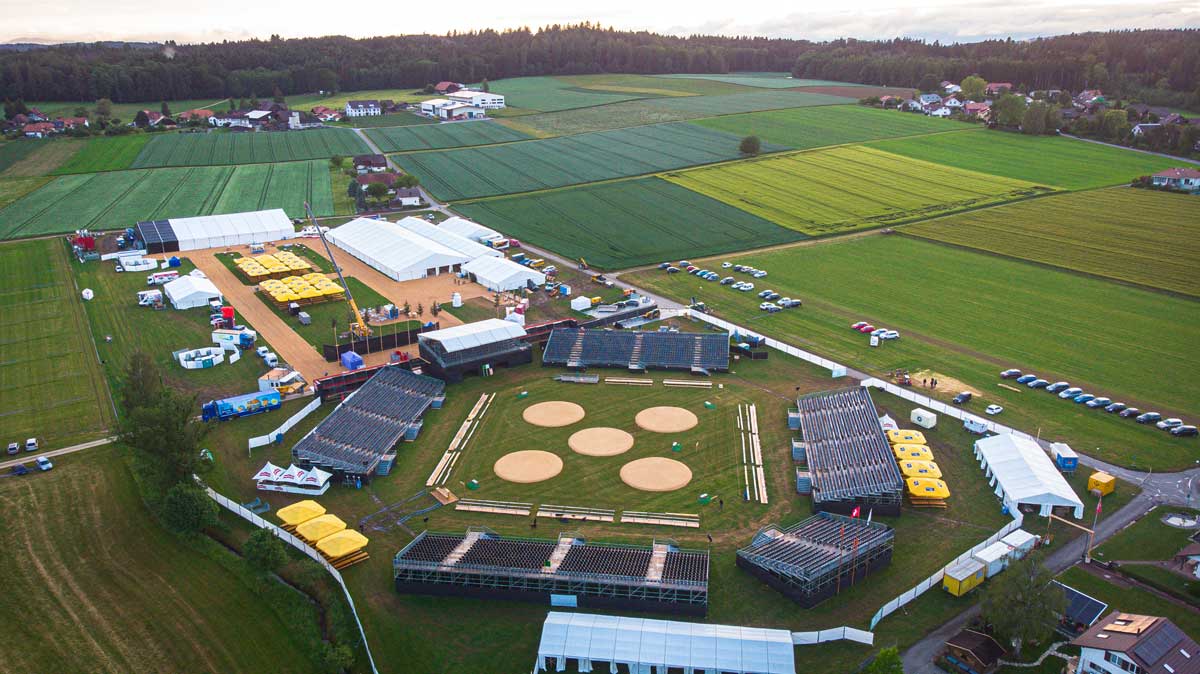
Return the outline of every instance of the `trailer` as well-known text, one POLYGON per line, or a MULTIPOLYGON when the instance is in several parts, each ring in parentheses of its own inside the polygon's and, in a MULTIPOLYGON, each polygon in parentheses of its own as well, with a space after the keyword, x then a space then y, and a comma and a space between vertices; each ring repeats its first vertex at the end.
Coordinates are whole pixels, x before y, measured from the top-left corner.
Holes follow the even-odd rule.
POLYGON ((147 285, 163 285, 179 278, 180 275, 178 271, 164 271, 147 275, 147 285))
POLYGON ((278 391, 258 392, 207 402, 202 407, 202 419, 206 422, 214 419, 224 421, 240 417, 248 416, 276 409, 281 406, 281 397, 278 391))

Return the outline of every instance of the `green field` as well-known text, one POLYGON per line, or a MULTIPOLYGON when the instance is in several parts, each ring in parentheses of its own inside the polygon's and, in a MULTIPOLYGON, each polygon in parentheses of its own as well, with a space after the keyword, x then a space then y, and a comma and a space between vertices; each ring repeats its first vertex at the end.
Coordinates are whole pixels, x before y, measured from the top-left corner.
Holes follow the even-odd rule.
POLYGON ((945 213, 1044 193, 1044 188, 1014 180, 919 161, 860 146, 847 146, 667 174, 669 180, 792 229, 814 236, 865 228, 890 226, 945 213))
POLYGON ((15 141, 19 143, 30 142, 34 149, 9 164, 0 176, 4 178, 17 178, 40 177, 52 174, 62 165, 72 159, 85 145, 85 141, 67 138, 33 141, 15 141))
POLYGON ((101 446, 75 456, 55 458, 52 472, 0 481, 0 504, 9 515, 0 522, 0 559, 5 569, 5 591, 0 597, 0 616, 10 637, 5 648, 5 670, 27 672, 112 671, 313 672, 318 670, 305 654, 312 651, 305 640, 318 636, 317 610, 290 589, 256 580, 244 564, 210 539, 185 541, 170 534, 147 511, 137 491, 136 478, 119 449, 101 446), (281 607, 307 623, 307 634, 297 633, 295 624, 280 615, 281 607))
POLYGON ((646 105, 658 109, 682 114, 695 118, 787 108, 855 103, 854 99, 818 93, 790 91, 754 91, 746 93, 704 96, 660 98, 645 101, 646 105))
POLYGON ((984 134, 950 134, 927 137, 880 141, 871 143, 871 147, 914 158, 969 170, 1067 189, 1083 189, 1126 183, 1137 177, 1178 165, 1178 161, 1139 152, 1062 137, 1032 136, 1001 132, 991 132, 984 134))
POLYGON ((593 90, 635 94, 639 94, 650 97, 700 95, 713 95, 739 93, 748 93, 747 89, 739 85, 710 80, 694 79, 668 79, 650 75, 608 73, 557 77, 557 79, 571 85, 593 90))
MULTIPOLYGON (((76 110, 82 106, 90 115, 95 111, 96 101, 91 101, 25 102, 31 108, 37 108, 51 118, 60 117, 75 116, 76 110)), ((160 111, 162 101, 151 101, 149 102, 123 103, 113 103, 111 115, 125 123, 131 122, 140 110, 160 111)), ((188 110, 202 108, 211 108, 220 110, 228 109, 228 98, 217 101, 210 99, 190 100, 167 101, 171 112, 175 114, 188 110)))
POLYGON ((0 179, 0 210, 48 183, 52 179, 47 177, 37 177, 35 178, 18 178, 0 179))
POLYGON ((334 215, 328 165, 323 160, 228 167, 205 167, 120 171, 59 177, 0 211, 0 238, 16 238, 73 231, 80 228, 106 229, 131 226, 135 221, 282 208, 292 217, 303 216, 303 200, 309 200, 316 215, 334 215))
POLYGON ((467 216, 514 237, 549 249, 573 259, 582 257, 595 267, 618 268, 684 257, 713 254, 798 240, 805 237, 741 210, 657 178, 641 179, 476 202, 458 207, 467 216))
POLYGON ((139 133, 112 137, 98 137, 89 139, 80 151, 55 171, 56 174, 88 173, 126 169, 131 167, 143 148, 151 139, 152 135, 139 133))
MULTIPOLYGON (((739 139, 735 136, 687 124, 675 123, 507 144, 475 149, 450 150, 407 154, 394 157, 404 170, 420 177, 423 186, 441 200, 455 200, 537 190, 642 174, 738 158, 739 139)), ((765 144, 764 150, 779 149, 765 144)))
POLYGON ((56 240, 40 240, 0 246, 0 307, 7 318, 0 348, 0 436, 6 444, 36 436, 43 447, 57 448, 103 436, 113 423, 112 409, 77 291, 69 281, 72 264, 62 243, 56 240))
POLYGON ((836 81, 793 78, 787 72, 736 72, 725 74, 675 74, 655 75, 654 77, 666 79, 695 79, 722 82, 750 87, 778 89, 783 89, 810 86, 866 86, 836 81))
POLYGON ((1200 326, 1200 312, 1194 311, 1192 301, 1030 264, 906 237, 871 236, 858 239, 758 253, 729 260, 769 271, 755 286, 804 300, 804 308, 771 315, 759 311, 756 293, 741 293, 682 274, 668 276, 657 269, 629 275, 625 280, 681 301, 695 297, 725 318, 882 377, 893 369, 930 370, 943 380, 952 377, 981 393, 968 406, 978 413, 991 402, 1005 406, 999 421, 1072 446, 1112 462, 1159 470, 1177 470, 1194 464, 1196 438, 1175 438, 1157 429, 1023 387, 1001 388, 998 372, 1012 366, 1053 381, 1063 379, 1090 392, 1168 416, 1193 417, 1200 394, 1200 362, 1188 355, 1200 326), (847 328, 859 319, 900 331, 902 338, 873 349, 866 337, 847 328))
POLYGON ((365 134, 385 153, 449 148, 465 146, 484 145, 530 139, 529 135, 495 122, 478 121, 412 126, 369 129, 365 134))
POLYGON ((399 112, 374 116, 347 118, 338 125, 356 128, 370 128, 414 126, 436 124, 436 120, 408 112, 399 112))
POLYGON ((337 155, 350 156, 369 152, 369 148, 352 129, 322 128, 297 131, 275 132, 240 132, 177 133, 156 135, 142 150, 133 164, 133 168, 149 168, 175 166, 233 165, 252 163, 266 163, 326 158, 337 155))
POLYGON ((1100 190, 1051 196, 1045 199, 980 210, 919 223, 905 228, 905 233, 987 251, 1194 296, 1200 296, 1200 274, 1197 269, 1200 247, 1195 230, 1200 220, 1200 200, 1186 195, 1122 188, 1100 190))
POLYGON ((632 93, 591 89, 575 86, 567 81, 548 76, 496 80, 489 83, 490 92, 504 95, 506 104, 513 107, 544 112, 594 106, 645 97, 646 93, 632 93))
POLYGON ((4 174, 13 166, 33 154, 52 141, 28 139, 0 142, 0 177, 11 177, 4 174))
POLYGON ((805 149, 896 137, 915 136, 941 132, 965 130, 980 130, 977 126, 919 115, 906 114, 859 106, 820 106, 731 115, 698 120, 692 123, 742 136, 757 135, 764 141, 799 149, 805 149))

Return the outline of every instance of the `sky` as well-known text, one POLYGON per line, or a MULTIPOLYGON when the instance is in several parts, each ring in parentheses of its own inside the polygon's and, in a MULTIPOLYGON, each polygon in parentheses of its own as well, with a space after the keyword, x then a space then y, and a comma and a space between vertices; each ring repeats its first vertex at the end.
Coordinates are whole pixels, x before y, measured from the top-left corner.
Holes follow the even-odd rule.
POLYGON ((609 0, 596 4, 567 0, 458 0, 452 3, 354 3, 343 10, 326 0, 291 0, 287 2, 248 2, 244 0, 204 0, 200 2, 163 2, 159 0, 63 0, 37 4, 34 12, 26 0, 0 0, 0 42, 45 42, 113 40, 200 42, 242 39, 279 34, 286 38, 331 35, 358 37, 528 27, 589 21, 621 29, 644 30, 677 35, 702 34, 743 35, 821 40, 849 37, 864 39, 911 37, 952 43, 1011 37, 1015 39, 1106 29, 1200 27, 1200 0, 1167 0, 1148 2, 1101 0, 1017 0, 989 3, 970 3, 959 0, 860 0, 844 4, 818 0, 774 0, 737 4, 722 0, 609 0))

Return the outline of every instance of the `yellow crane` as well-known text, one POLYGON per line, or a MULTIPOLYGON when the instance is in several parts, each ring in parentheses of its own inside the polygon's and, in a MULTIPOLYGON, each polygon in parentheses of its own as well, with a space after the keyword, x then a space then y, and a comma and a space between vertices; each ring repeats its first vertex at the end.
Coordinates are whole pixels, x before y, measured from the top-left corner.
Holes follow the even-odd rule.
POLYGON ((371 336, 371 330, 364 320, 352 295, 351 290, 345 279, 322 229, 318 224, 308 202, 304 202, 304 207, 310 223, 317 233, 321 240, 327 255, 333 266, 345 291, 346 300, 352 312, 353 320, 350 325, 350 330, 353 337, 365 338, 371 336))

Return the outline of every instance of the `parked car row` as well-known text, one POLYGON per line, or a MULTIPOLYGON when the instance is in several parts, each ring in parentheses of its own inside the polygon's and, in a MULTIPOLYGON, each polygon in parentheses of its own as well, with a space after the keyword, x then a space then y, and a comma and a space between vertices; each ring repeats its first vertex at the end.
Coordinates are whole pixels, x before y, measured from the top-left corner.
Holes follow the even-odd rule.
POLYGON ((882 328, 878 328, 867 322, 863 321, 859 321, 850 326, 852 330, 878 338, 882 340, 891 340, 900 338, 900 334, 898 331, 882 328))
MULTIPOLYGON (((38 445, 36 438, 28 438, 24 444, 24 450, 27 452, 37 451, 38 445)), ((7 453, 10 455, 18 454, 21 449, 21 444, 17 442, 10 442, 7 447, 7 453)))
POLYGON ((1103 409, 1106 413, 1116 414, 1123 418, 1134 418, 1137 423, 1142 424, 1154 423, 1158 428, 1165 430, 1176 436, 1196 436, 1200 433, 1195 426, 1185 425, 1181 419, 1175 418, 1164 419, 1159 412, 1142 412, 1139 408, 1129 406, 1122 402, 1115 402, 1110 398, 1085 392, 1079 387, 1071 386, 1069 382, 1061 381, 1052 383, 1033 374, 1026 374, 1016 369, 1007 369, 1000 373, 1001 379, 1012 379, 1017 383, 1035 389, 1042 389, 1063 399, 1095 409, 1103 409))
MULTIPOLYGON (((741 292, 749 292, 755 290, 755 283, 748 281, 739 281, 733 276, 721 277, 720 273, 693 265, 687 260, 680 260, 677 265, 667 262, 659 263, 658 268, 665 271, 669 274, 684 271, 710 282, 719 281, 719 284, 741 292)), ((783 296, 778 292, 768 289, 758 293, 759 297, 766 300, 759 305, 760 310, 773 313, 789 308, 802 307, 802 300, 783 296)), ((747 274, 754 278, 764 278, 768 275, 766 271, 743 265, 735 265, 729 262, 722 262, 721 268, 747 274)))

